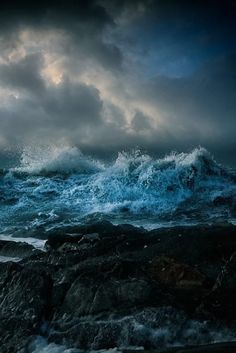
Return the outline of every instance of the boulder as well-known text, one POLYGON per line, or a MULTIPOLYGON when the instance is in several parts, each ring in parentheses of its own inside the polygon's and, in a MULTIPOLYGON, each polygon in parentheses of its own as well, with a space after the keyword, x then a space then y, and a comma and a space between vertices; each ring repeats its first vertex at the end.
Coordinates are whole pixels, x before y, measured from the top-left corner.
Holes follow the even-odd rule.
POLYGON ((155 258, 151 261, 149 267, 149 273, 152 278, 167 286, 174 288, 185 289, 194 289, 205 288, 208 281, 206 276, 201 273, 197 270, 185 264, 176 262, 174 259, 163 256, 155 258))
POLYGON ((13 263, 0 264, 1 282, 0 291, 0 341, 1 353, 9 352, 13 353, 16 352, 26 345, 26 343, 31 335, 39 330, 39 328, 42 322, 50 317, 51 280, 47 273, 38 270, 13 263))
MULTIPOLYGON (((156 349, 164 349, 170 345, 199 345, 214 342, 219 336, 229 340, 235 337, 236 314, 234 301, 236 293, 236 227, 228 224, 213 226, 177 227, 147 231, 127 225, 113 226, 108 221, 68 228, 64 234, 62 230, 50 234, 45 252, 35 252, 29 245, 0 243, 0 248, 15 254, 23 253, 24 258, 18 263, 0 263, 0 353, 16 353, 27 347, 28 340, 34 335, 45 334, 51 342, 77 348, 94 349, 120 347, 125 345, 143 347, 147 350, 156 349), (204 313, 203 317, 198 313, 204 313)), ((175 347, 175 351, 186 348, 175 347)), ((193 351, 197 347, 187 347, 193 351)), ((205 349, 210 351, 210 346, 205 349)))
POLYGON ((25 242, 18 242, 12 241, 0 240, 0 256, 10 257, 17 258, 24 258, 41 253, 40 249, 35 249, 34 246, 29 244, 25 242))
POLYGON ((236 307, 235 303, 236 293, 236 252, 234 252, 230 258, 223 267, 220 273, 212 290, 209 294, 204 300, 200 308, 213 313, 218 317, 227 320, 235 320, 236 316, 236 307))
POLYGON ((150 284, 144 279, 139 279, 135 278, 123 280, 118 280, 112 279, 105 281, 100 281, 93 279, 82 279, 78 278, 72 285, 68 291, 60 311, 67 314, 78 317, 84 315, 101 313, 102 312, 112 312, 122 310, 126 310, 131 307, 143 305, 149 305, 151 300, 151 293, 152 289, 150 284))

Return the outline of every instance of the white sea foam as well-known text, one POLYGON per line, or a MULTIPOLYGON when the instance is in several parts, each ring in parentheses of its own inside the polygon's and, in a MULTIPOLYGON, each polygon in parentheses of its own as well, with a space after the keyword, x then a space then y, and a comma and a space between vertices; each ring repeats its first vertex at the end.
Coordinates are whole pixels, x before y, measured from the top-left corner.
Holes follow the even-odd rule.
MULTIPOLYGON (((53 343, 47 343, 47 340, 40 336, 38 336, 31 345, 30 349, 30 353, 85 353, 85 351, 83 350, 78 349, 74 348, 66 348, 66 346, 53 343)), ((86 353, 119 353, 123 352, 117 348, 112 348, 110 349, 105 349, 94 351, 95 350, 86 351, 86 353)), ((137 346, 137 351, 141 350, 140 349, 139 350, 137 346)))
POLYGON ((9 235, 4 234, 0 234, 0 240, 10 241, 19 242, 24 242, 34 246, 36 249, 40 249, 42 250, 44 249, 45 241, 47 240, 43 240, 31 237, 16 237, 9 235))
MULTIPOLYGON (((132 350, 142 351, 145 346, 162 349, 169 347, 175 347, 197 345, 195 346, 213 343, 232 342, 236 341, 235 332, 226 327, 222 326, 219 322, 199 321, 187 319, 185 314, 170 307, 156 309, 147 309, 130 316, 125 316, 121 318, 106 320, 97 320, 96 336, 89 337, 90 339, 86 352, 93 353, 116 353, 121 352, 125 349, 133 348, 132 350), (113 337, 112 345, 116 346, 109 349, 97 349, 97 341, 105 342, 110 335, 113 337)), ((69 348, 64 345, 60 345, 53 343, 49 343, 43 338, 39 336, 35 339, 30 348, 30 353, 82 353, 83 351, 76 348, 69 348)), ((96 324, 91 321, 91 325, 96 324)))
POLYGON ((75 172, 88 173, 97 171, 102 168, 102 164, 89 158, 85 158, 81 152, 75 147, 71 147, 67 146, 59 147, 48 145, 50 146, 36 147, 32 147, 32 146, 24 148, 21 158, 21 165, 13 169, 17 171, 26 172, 31 174, 50 173, 71 173, 75 172))
POLYGON ((38 336, 32 344, 30 348, 30 352, 33 353, 80 353, 81 351, 77 349, 69 349, 62 345, 58 345, 54 343, 50 343, 48 344, 46 340, 42 337, 38 336))
POLYGON ((224 222, 236 218, 236 186, 235 177, 232 173, 216 163, 209 153, 204 148, 198 148, 189 153, 173 153, 161 159, 153 158, 136 150, 129 153, 121 152, 113 163, 104 164, 85 156, 76 148, 65 147, 61 148, 48 147, 39 149, 25 149, 22 156, 21 165, 0 176, 0 226, 5 233, 32 234, 36 230, 37 232, 52 229, 55 225, 59 226, 72 225, 91 217, 105 218, 116 223, 125 222, 154 227, 188 222, 192 223, 216 220, 224 222))
POLYGON ((0 256, 0 257, 0 263, 7 262, 18 262, 22 259, 18 257, 0 256))

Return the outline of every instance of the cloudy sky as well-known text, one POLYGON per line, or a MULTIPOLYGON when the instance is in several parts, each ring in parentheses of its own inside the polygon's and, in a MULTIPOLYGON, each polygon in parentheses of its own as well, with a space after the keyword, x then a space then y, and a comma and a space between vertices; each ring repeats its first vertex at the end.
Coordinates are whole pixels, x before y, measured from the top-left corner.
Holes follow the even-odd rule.
POLYGON ((0 155, 22 150, 23 146, 48 144, 77 146, 87 153, 107 156, 120 150, 138 147, 158 156, 172 151, 188 151, 199 145, 206 147, 220 161, 230 165, 236 165, 236 16, 236 4, 234 0, 163 0, 127 1, 98 0, 84 1, 74 0, 23 1, 9 0, 0 3, 0 155))

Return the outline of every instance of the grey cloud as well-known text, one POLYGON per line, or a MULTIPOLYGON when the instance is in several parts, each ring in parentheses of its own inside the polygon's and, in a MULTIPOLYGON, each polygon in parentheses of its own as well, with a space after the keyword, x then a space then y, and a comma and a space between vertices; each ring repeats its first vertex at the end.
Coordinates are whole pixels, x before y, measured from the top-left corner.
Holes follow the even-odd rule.
POLYGON ((236 71, 235 58, 227 57, 219 61, 209 63, 194 75, 187 78, 174 79, 163 77, 158 77, 149 84, 144 90, 148 89, 147 99, 155 100, 162 108, 172 113, 172 116, 177 116, 181 119, 181 114, 184 120, 188 125, 188 119, 192 122, 195 118, 197 123, 204 128, 204 122, 215 123, 226 125, 226 122, 235 121, 235 104, 236 94, 234 89, 236 82, 236 71))
POLYGON ((232 150, 236 148, 235 136, 236 122, 235 109, 236 95, 235 91, 236 79, 236 72, 235 59, 231 57, 227 57, 213 63, 209 63, 194 75, 188 78, 179 78, 157 77, 146 84, 139 87, 137 94, 139 98, 148 102, 155 107, 162 115, 162 124, 166 130, 175 136, 174 144, 170 139, 169 145, 175 148, 174 146, 182 147, 202 144, 218 154, 220 149, 222 156, 224 148, 226 156, 228 150, 232 150))
POLYGON ((6 50, 10 47, 15 48, 19 43, 18 32, 24 28, 41 30, 53 29, 62 31, 68 35, 67 42, 60 45, 64 47, 64 51, 72 56, 80 58, 84 60, 93 60, 99 63, 108 70, 122 70, 122 53, 115 43, 110 43, 104 39, 103 33, 106 28, 110 26, 114 26, 113 18, 109 15, 105 7, 100 5, 97 1, 92 0, 86 1, 62 1, 58 2, 53 0, 45 2, 38 2, 32 5, 32 2, 22 1, 20 5, 18 1, 12 1, 11 4, 6 3, 0 4, 0 27, 1 31, 0 38, 0 43, 6 50))
MULTIPOLYGON (((198 145, 206 146, 218 156, 224 160, 228 160, 228 153, 236 148, 235 137, 235 85, 234 58, 226 58, 220 62, 216 61, 215 65, 207 65, 197 74, 188 78, 177 79, 164 77, 159 77, 143 82, 137 87, 133 87, 133 95, 136 101, 144 102, 154 108, 161 117, 161 126, 153 127, 150 118, 145 112, 138 108, 131 123, 132 131, 127 130, 127 123, 123 111, 116 105, 108 101, 103 101, 98 90, 93 86, 73 82, 65 77, 63 82, 56 86, 52 85, 44 86, 41 94, 26 94, 20 99, 13 98, 7 108, 0 108, 0 131, 11 144, 20 145, 32 141, 45 141, 58 142, 62 138, 66 139, 68 143, 74 144, 89 152, 107 154, 123 149, 131 148, 137 146, 157 154, 166 153, 172 150, 188 150, 198 145)), ((11 85, 17 87, 23 86, 13 80, 11 85)), ((33 71, 33 76, 38 77, 38 73, 33 71)), ((21 64, 17 67, 21 72, 21 64)), ((231 156, 230 162, 234 163, 231 156)))
POLYGON ((28 55, 22 59, 16 62, 9 62, 5 64, 0 65, 0 84, 4 86, 8 86, 14 88, 26 90, 29 92, 33 92, 39 94, 44 90, 44 82, 40 74, 40 69, 42 66, 42 60, 41 55, 37 54, 28 55))
POLYGON ((102 123, 101 118, 102 101, 100 100, 98 92, 95 88, 79 84, 75 84, 66 82, 64 85, 55 87, 48 87, 45 91, 43 95, 25 96, 18 99, 12 98, 11 102, 7 106, 0 109, 0 131, 8 140, 10 144, 23 144, 30 140, 40 141, 41 139, 55 141, 60 136, 64 136, 69 140, 75 140, 74 136, 78 135, 78 140, 96 126, 102 123))
MULTIPOLYGON (((204 20, 204 30, 213 25, 211 34, 226 28, 228 34, 232 27, 231 18, 229 29, 224 18, 220 17, 221 9, 231 8, 232 1, 226 0, 224 5, 209 0, 196 2, 171 0, 165 1, 87 1, 54 1, 32 3, 12 1, 11 8, 6 3, 0 4, 1 54, 5 53, 5 59, 9 51, 22 45, 19 35, 20 29, 37 30, 40 36, 41 32, 49 30, 64 33, 57 43, 52 41, 51 48, 46 47, 49 53, 63 59, 62 67, 66 72, 61 83, 57 86, 47 81, 41 74, 44 67, 43 48, 39 48, 35 51, 29 48, 24 58, 0 65, 0 89, 8 88, 20 92, 20 98, 11 97, 6 105, 0 106, 0 135, 12 146, 49 141, 56 144, 62 139, 89 152, 107 154, 122 149, 138 146, 157 154, 166 153, 171 150, 188 150, 200 144, 205 146, 226 161, 231 153, 231 163, 235 162, 232 152, 236 149, 235 134, 236 93, 235 58, 222 50, 225 57, 212 59, 206 64, 200 60, 199 70, 190 76, 176 78, 164 76, 151 77, 156 62, 152 57, 152 47, 157 43, 156 53, 160 54, 158 44, 163 41, 162 32, 156 33, 155 22, 174 19, 173 33, 180 23, 186 23, 183 28, 192 29, 193 24, 198 23, 197 16, 202 13, 204 20), (90 85, 79 82, 80 78, 78 72, 86 74, 91 69, 104 71, 104 83, 110 79, 110 85, 103 90, 103 84, 99 86, 95 76, 94 82, 89 81, 90 85), (128 30, 132 30, 134 41, 140 44, 140 52, 132 50, 128 30), (209 19, 214 2, 213 17, 208 27, 206 19, 209 19), (220 30, 212 22, 220 18, 220 30), (115 29, 121 26, 121 35, 116 37, 115 29), (149 42, 148 51, 145 50, 145 39, 149 42), (145 68, 137 62, 143 59, 145 68), (126 24, 119 19, 125 15, 126 24), (150 29, 151 37, 147 35, 150 29)), ((172 48, 170 40, 170 57, 178 56, 179 52, 172 48)), ((181 36, 186 37, 186 33, 180 31, 181 36)))
POLYGON ((94 124, 95 126, 101 122, 101 118, 102 102, 99 96, 99 93, 97 89, 93 87, 78 83, 72 83, 67 80, 67 81, 56 87, 50 87, 47 92, 44 98, 40 103, 50 120, 55 120, 57 124, 68 126, 67 125, 69 121, 70 128, 76 127, 76 126, 81 128, 82 123, 84 125, 94 124))
POLYGON ((103 104, 103 111, 102 113, 105 121, 110 122, 112 122, 113 126, 118 127, 118 128, 123 126, 124 127, 126 123, 126 120, 124 114, 121 109, 117 106, 108 101, 104 101, 103 104))
POLYGON ((112 21, 105 8, 99 5, 96 1, 92 0, 85 1, 79 0, 75 1, 71 0, 59 1, 52 0, 35 2, 24 0, 20 2, 17 0, 13 0, 8 2, 1 2, 0 6, 1 28, 14 28, 23 23, 24 24, 38 26, 55 24, 62 27, 63 26, 73 27, 77 22, 89 22, 90 26, 102 27, 108 23, 111 23, 112 21))
POLYGON ((151 129, 150 118, 142 113, 143 112, 137 111, 133 118, 132 122, 132 126, 134 130, 138 132, 141 131, 145 130, 149 130, 151 129))
POLYGON ((88 29, 85 27, 80 29, 80 33, 79 34, 76 32, 71 35, 69 40, 67 44, 71 57, 68 63, 71 70, 73 67, 77 68, 82 60, 92 65, 97 64, 101 65, 104 69, 109 70, 115 73, 118 73, 123 70, 123 55, 120 49, 113 43, 109 43, 105 41, 101 33, 88 32, 88 29))

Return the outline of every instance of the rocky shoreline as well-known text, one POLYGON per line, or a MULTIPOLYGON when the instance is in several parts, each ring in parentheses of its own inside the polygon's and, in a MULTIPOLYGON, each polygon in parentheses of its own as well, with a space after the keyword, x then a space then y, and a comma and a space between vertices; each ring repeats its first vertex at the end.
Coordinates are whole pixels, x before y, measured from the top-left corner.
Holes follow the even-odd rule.
POLYGON ((90 351, 117 347, 123 352, 132 352, 134 347, 153 352, 236 352, 236 306, 235 302, 236 288, 236 226, 228 224, 212 226, 197 226, 166 228, 149 231, 128 225, 115 226, 108 222, 102 222, 65 229, 48 234, 44 252, 28 244, 0 240, 0 256, 10 258, 0 264, 0 353, 28 353, 32 351, 32 343, 37 335, 46 337, 48 341, 74 348, 90 351))

